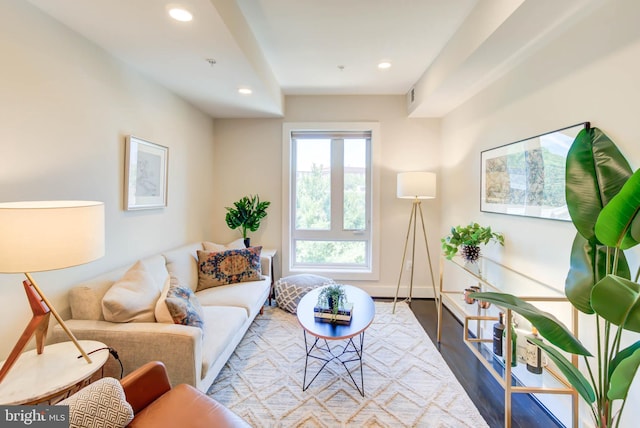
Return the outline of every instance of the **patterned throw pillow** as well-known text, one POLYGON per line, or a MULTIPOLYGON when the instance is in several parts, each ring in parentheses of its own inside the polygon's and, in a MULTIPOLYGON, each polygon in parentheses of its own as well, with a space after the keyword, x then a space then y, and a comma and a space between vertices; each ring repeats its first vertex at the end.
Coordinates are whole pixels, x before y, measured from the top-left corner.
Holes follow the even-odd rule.
POLYGON ((202 306, 193 292, 190 288, 177 285, 177 280, 171 277, 171 286, 168 291, 166 296, 165 303, 175 324, 179 324, 203 328, 204 326, 204 316, 202 306))
POLYGON ((312 274, 299 274, 281 278, 275 283, 275 296, 277 306, 282 309, 295 314, 297 309, 298 304, 302 297, 312 290, 321 286, 331 284, 335 284, 333 280, 329 278, 312 274))
POLYGON ((241 282, 261 280, 261 270, 260 257, 262 246, 240 249, 235 249, 219 252, 214 252, 198 251, 198 257, 199 275, 197 291, 217 286, 241 282))
POLYGON ((92 428, 96 427, 111 428, 122 428, 126 426, 133 420, 134 414, 132 407, 126 400, 124 391, 119 381, 113 378, 102 378, 82 389, 75 394, 56 405, 69 405, 69 428, 92 428))

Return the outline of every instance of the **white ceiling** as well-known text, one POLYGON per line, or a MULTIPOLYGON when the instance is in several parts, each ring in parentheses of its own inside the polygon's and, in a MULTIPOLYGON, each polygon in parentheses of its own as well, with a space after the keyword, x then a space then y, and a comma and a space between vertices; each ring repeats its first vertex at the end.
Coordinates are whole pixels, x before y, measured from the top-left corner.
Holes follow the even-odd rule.
POLYGON ((512 68, 563 31, 599 0, 412 0, 27 0, 41 10, 214 117, 278 117, 284 114, 284 94, 408 94, 413 88, 415 101, 408 103, 408 114, 414 117, 440 116, 447 113, 512 68), (195 18, 189 24, 175 21, 167 15, 168 7, 177 4, 191 11, 195 18), (391 62, 391 69, 379 70, 376 65, 383 60, 391 62), (250 87, 253 95, 238 95, 239 87, 250 87), (212 66, 206 59, 215 59, 212 66))

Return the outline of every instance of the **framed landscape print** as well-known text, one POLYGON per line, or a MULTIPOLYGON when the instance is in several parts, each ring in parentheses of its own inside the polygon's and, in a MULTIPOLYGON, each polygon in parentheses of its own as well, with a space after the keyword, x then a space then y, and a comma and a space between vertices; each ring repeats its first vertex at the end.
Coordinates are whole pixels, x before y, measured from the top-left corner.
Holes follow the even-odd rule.
POLYGON ((481 152, 481 196, 480 211, 567 221, 571 220, 569 215, 565 197, 565 182, 566 160, 568 151, 578 133, 589 126, 589 122, 585 122, 481 152))
POLYGON ((125 160, 125 197, 124 204, 125 210, 135 210, 161 208, 167 206, 167 188, 168 148, 141 139, 131 135, 126 137, 125 160))

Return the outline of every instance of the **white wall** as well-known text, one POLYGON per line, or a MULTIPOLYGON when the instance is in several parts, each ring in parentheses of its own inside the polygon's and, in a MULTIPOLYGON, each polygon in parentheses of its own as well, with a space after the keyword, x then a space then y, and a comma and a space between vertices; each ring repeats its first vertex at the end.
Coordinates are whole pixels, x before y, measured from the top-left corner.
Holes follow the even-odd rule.
MULTIPOLYGON (((479 183, 480 151, 583 121, 590 121, 593 126, 601 128, 618 146, 636 170, 640 164, 640 129, 637 124, 640 112, 637 101, 640 90, 640 29, 636 22, 640 13, 640 3, 632 0, 611 0, 532 57, 511 73, 444 118, 442 124, 442 216, 441 233, 446 233, 448 226, 475 220, 505 233, 505 250, 493 248, 487 250, 508 265, 562 289, 568 268, 570 248, 576 230, 571 223, 479 212, 479 183)), ((636 379, 622 426, 633 427, 632 420, 640 415, 637 404, 640 399, 640 381, 636 379)), ((594 338, 592 317, 581 319, 581 339, 591 344, 594 338)), ((637 334, 627 334, 627 345, 640 338, 637 334)))
MULTIPOLYGON (((83 266, 53 272, 35 273, 34 277, 59 311, 68 316, 66 291, 71 284, 113 268, 128 264, 142 257, 211 235, 212 225, 210 214, 215 191, 211 166, 213 162, 213 120, 158 85, 143 78, 133 70, 21 0, 4 0, 0 5, 0 166, 0 201, 71 199, 99 200, 105 202, 106 224, 106 254, 104 258, 83 266), (169 164, 168 207, 160 210, 126 212, 122 210, 124 166, 124 138, 128 133, 169 147, 169 164)), ((31 316, 21 283, 24 276, 0 274, 0 361, 6 357, 31 316)))
MULTIPOLYGON (((255 193, 272 202, 266 221, 259 231, 252 235, 253 242, 280 249, 282 205, 282 122, 341 122, 376 121, 380 123, 382 140, 381 149, 380 181, 381 231, 380 277, 378 281, 353 282, 376 296, 393 296, 396 290, 403 248, 411 207, 411 201, 396 199, 396 174, 403 171, 424 170, 438 172, 439 153, 439 120, 407 118, 404 96, 287 96, 285 119, 219 119, 215 121, 215 181, 222 184, 214 201, 215 236, 218 241, 227 242, 239 237, 238 232, 229 230, 224 223, 225 208, 244 194, 255 193)), ((439 243, 438 234, 440 199, 422 202, 437 282, 439 243)), ((418 240, 414 284, 414 296, 432 296, 424 246, 418 240)), ((401 294, 406 292, 409 277, 405 272, 401 294)))

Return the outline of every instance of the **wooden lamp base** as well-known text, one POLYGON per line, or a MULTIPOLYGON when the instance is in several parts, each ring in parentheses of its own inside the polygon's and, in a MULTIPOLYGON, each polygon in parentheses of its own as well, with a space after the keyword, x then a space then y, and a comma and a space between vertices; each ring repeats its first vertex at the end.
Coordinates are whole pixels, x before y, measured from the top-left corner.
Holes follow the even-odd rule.
POLYGON ((49 319, 52 312, 56 319, 88 363, 92 362, 75 337, 68 328, 62 319, 48 301, 30 275, 26 272, 27 280, 23 281, 23 284, 33 315, 31 319, 0 370, 0 383, 3 381, 9 371, 16 362, 29 342, 32 336, 35 335, 36 341, 36 348, 37 354, 42 354, 44 349, 44 345, 49 324, 49 319))

